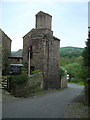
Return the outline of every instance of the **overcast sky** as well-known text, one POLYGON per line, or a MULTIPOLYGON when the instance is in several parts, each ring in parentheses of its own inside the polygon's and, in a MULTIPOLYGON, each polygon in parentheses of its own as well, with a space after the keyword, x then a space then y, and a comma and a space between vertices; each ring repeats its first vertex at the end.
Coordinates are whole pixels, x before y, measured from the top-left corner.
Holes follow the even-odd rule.
POLYGON ((18 0, 19 1, 14 0, 14 2, 10 2, 10 0, 1 0, 0 5, 0 15, 1 19, 0 24, 1 22, 0 27, 12 40, 12 51, 16 51, 23 48, 23 39, 22 37, 33 28, 35 28, 35 14, 36 14, 40 11, 42 11, 52 15, 52 30, 54 34, 54 36, 59 37, 57 38, 61 39, 61 47, 69 46, 80 47, 85 47, 85 42, 87 38, 88 32, 88 0, 77 0, 80 2, 71 2, 73 1, 66 2, 62 2, 59 0, 24 0, 26 1, 18 0))
POLYGON ((90 28, 90 0, 88 3, 88 25, 90 28))

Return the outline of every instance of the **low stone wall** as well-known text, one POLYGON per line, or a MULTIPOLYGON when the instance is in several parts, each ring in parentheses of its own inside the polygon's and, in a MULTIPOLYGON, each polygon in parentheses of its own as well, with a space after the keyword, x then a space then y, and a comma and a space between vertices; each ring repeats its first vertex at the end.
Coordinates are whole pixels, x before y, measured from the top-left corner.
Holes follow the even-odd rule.
POLYGON ((36 74, 30 76, 26 82, 21 84, 12 84, 11 87, 11 94, 12 94, 17 97, 24 97, 30 95, 30 93, 42 90, 43 88, 43 74, 40 72, 36 74))
POLYGON ((86 81, 86 101, 89 107, 90 107, 90 78, 87 78, 86 81))
POLYGON ((61 78, 61 88, 63 88, 67 87, 67 74, 61 78))

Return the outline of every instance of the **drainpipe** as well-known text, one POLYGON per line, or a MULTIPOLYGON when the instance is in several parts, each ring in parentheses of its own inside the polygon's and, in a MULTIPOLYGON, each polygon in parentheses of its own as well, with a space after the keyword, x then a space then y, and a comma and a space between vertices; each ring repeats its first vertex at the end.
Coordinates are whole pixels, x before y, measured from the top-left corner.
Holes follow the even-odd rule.
POLYGON ((49 69, 49 39, 45 34, 44 36, 46 37, 47 41, 48 49, 47 62, 47 90, 49 86, 49 79, 48 75, 49 69))

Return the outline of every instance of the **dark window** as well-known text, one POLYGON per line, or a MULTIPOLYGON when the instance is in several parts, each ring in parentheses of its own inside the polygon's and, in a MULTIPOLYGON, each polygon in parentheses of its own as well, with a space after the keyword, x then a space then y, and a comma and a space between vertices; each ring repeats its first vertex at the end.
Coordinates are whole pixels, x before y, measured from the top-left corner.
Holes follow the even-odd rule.
POLYGON ((17 60, 19 63, 19 58, 17 60))
POLYGON ((35 70, 35 67, 34 66, 30 66, 30 70, 33 71, 35 70))
POLYGON ((15 73, 16 74, 20 73, 20 67, 18 66, 11 66, 11 71, 13 75, 15 73))

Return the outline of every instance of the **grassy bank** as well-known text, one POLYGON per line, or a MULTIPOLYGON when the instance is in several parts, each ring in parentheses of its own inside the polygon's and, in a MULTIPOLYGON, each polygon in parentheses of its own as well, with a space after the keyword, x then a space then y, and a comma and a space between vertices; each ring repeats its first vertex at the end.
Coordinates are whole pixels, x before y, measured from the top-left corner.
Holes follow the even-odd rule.
POLYGON ((80 85, 84 85, 84 82, 74 83, 76 82, 68 82, 68 84, 75 84, 80 85))

